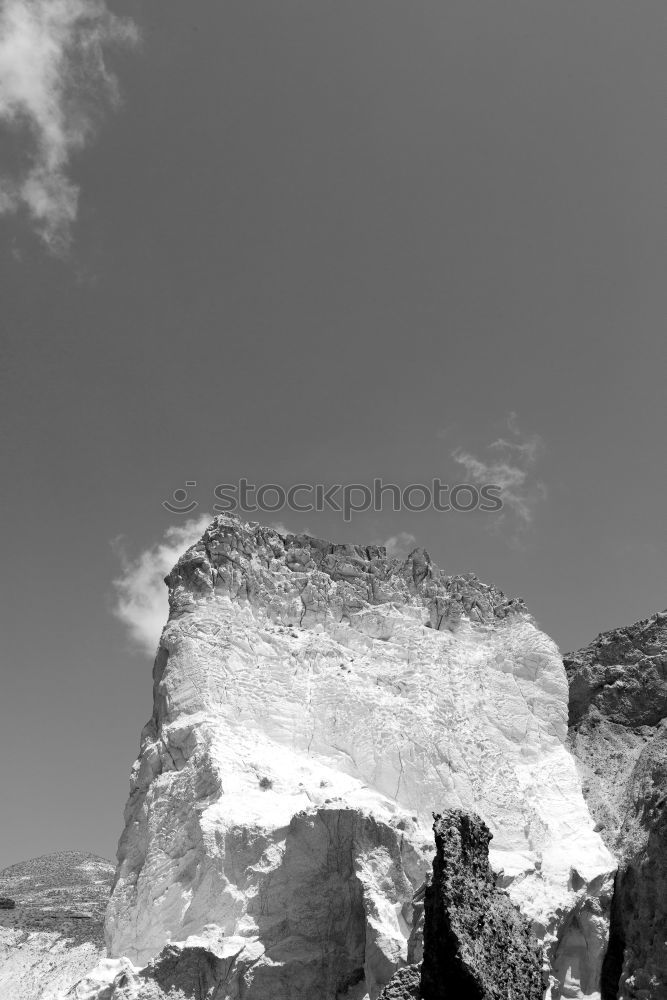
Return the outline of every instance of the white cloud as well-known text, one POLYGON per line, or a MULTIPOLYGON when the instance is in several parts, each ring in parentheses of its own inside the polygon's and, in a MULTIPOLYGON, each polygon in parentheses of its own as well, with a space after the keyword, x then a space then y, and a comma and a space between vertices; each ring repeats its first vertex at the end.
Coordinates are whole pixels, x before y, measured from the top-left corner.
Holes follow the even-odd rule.
POLYGON ((127 556, 120 538, 112 544, 121 562, 121 575, 113 581, 115 593, 114 614, 126 627, 132 642, 153 657, 155 653, 161 632, 167 620, 168 608, 168 593, 164 578, 187 548, 198 540, 212 520, 211 515, 206 514, 166 529, 162 541, 146 549, 133 558, 127 556))
POLYGON ((543 446, 540 436, 536 434, 530 435, 524 435, 519 427, 517 413, 511 412, 507 419, 507 426, 511 433, 516 436, 514 441, 502 437, 491 443, 490 448, 496 449, 502 454, 514 453, 520 456, 526 463, 531 464, 535 462, 543 446))
POLYGON ((110 13, 103 0, 0 0, 0 122, 18 137, 23 154, 17 159, 26 164, 13 174, 0 178, 0 215, 26 210, 33 225, 51 251, 62 254, 69 245, 71 227, 76 218, 79 190, 67 174, 72 155, 86 145, 105 106, 116 104, 118 99, 117 81, 104 64, 104 48, 111 44, 132 44, 139 38, 135 24, 110 13))
POLYGON ((503 523, 508 514, 513 515, 515 527, 522 530, 532 523, 536 506, 546 498, 547 492, 544 483, 538 479, 535 473, 535 466, 543 449, 542 439, 536 434, 526 435, 519 426, 517 415, 512 412, 507 419, 508 436, 499 438, 486 447, 493 454, 486 461, 462 448, 455 449, 451 456, 464 468, 468 482, 477 486, 492 484, 500 487, 504 513, 494 521, 494 526, 503 523))
POLYGON ((415 547, 417 540, 415 536, 407 532, 401 532, 396 535, 390 537, 381 543, 386 549, 388 556, 398 558, 406 558, 415 547))

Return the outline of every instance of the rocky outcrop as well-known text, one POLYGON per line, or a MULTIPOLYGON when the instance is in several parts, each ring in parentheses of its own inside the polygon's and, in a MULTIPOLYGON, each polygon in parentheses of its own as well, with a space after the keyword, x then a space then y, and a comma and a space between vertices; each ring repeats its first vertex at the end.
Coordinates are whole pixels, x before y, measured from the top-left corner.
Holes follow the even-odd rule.
POLYGON ((390 981, 384 988, 380 994, 377 1000, 418 1000, 421 996, 421 967, 417 965, 410 965, 397 970, 390 981))
POLYGON ((76 981, 106 954, 103 932, 103 918, 114 873, 114 864, 93 855, 76 852, 59 852, 11 866, 0 872, 0 894, 11 903, 11 907, 0 906, 0 997, 16 1000, 49 1000, 76 981))
POLYGON ((481 819, 455 810, 435 816, 434 828, 436 848, 432 874, 425 884, 425 919, 423 931, 423 962, 398 969, 377 1000, 538 1000, 542 1000, 547 983, 544 975, 542 950, 528 922, 511 902, 507 893, 497 886, 497 876, 489 866, 489 845, 492 835, 481 819))
POLYGON ((539 937, 554 971, 566 964, 579 996, 599 973, 608 925, 605 892, 616 866, 595 830, 567 747, 567 681, 556 646, 533 625, 523 605, 473 577, 448 577, 419 549, 403 561, 392 559, 378 546, 337 545, 219 516, 169 574, 170 613, 154 666, 154 712, 143 733, 119 848, 119 867, 105 926, 111 957, 125 968, 144 969, 169 947, 205 947, 230 963, 221 997, 374 1000, 398 968, 419 961, 420 888, 432 863, 431 815, 448 807, 479 813, 494 835, 490 862, 539 937))
POLYGON ((426 1000, 447 1000, 454 997, 464 1000, 542 1000, 546 984, 543 980, 541 948, 528 922, 512 904, 508 894, 497 887, 497 877, 489 867, 489 843, 492 835, 485 824, 476 817, 453 810, 435 817, 434 827, 436 847, 432 879, 425 893, 424 954, 421 970, 421 996, 426 1000))
POLYGON ((578 760, 588 804, 609 847, 621 858, 615 884, 610 942, 602 975, 602 1000, 667 1000, 667 613, 660 613, 631 626, 600 635, 591 645, 564 658, 570 686, 570 740, 578 760))
MULTIPOLYGON (((542 948, 506 892, 497 887, 497 878, 489 866, 488 847, 492 834, 481 820, 453 810, 434 818, 436 851, 432 875, 418 895, 425 891, 424 962, 399 968, 377 996, 381 1000, 542 1000, 545 989, 542 948)), ((106 963, 107 983, 101 992, 98 977, 82 981, 67 995, 75 1000, 160 1000, 176 997, 216 1000, 246 996, 256 988, 263 974, 251 951, 239 952, 222 938, 216 942, 210 936, 189 939, 183 944, 169 945, 142 970, 125 960, 106 963)), ((350 970, 337 996, 368 996, 359 942, 364 938, 354 923, 364 919, 361 896, 354 902, 357 875, 346 860, 356 855, 352 837, 371 833, 356 815, 341 816, 332 811, 325 820, 327 845, 325 866, 318 865, 319 900, 308 894, 300 901, 305 920, 313 922, 312 934, 319 930, 325 950, 322 956, 332 972, 347 962, 350 970), (333 928, 322 926, 322 908, 333 901, 338 905, 333 928), (336 886, 325 885, 333 875, 336 886)), ((265 981, 266 995, 280 1000, 307 996, 298 985, 307 978, 299 968, 302 951, 293 940, 286 951, 279 982, 273 975, 265 981)), ((284 885, 274 887, 278 899, 290 894, 284 885)), ((303 878, 292 887, 292 893, 304 890, 303 878)), ((293 849, 298 852, 313 846, 298 842, 293 849)), ((390 836, 386 844, 395 850, 396 840, 390 836)), ((371 838, 377 843, 377 830, 371 838)))
MULTIPOLYGON (((254 963, 249 954, 242 958, 236 950, 221 940, 216 941, 208 937, 191 937, 186 942, 167 945, 158 956, 141 969, 125 958, 105 960, 91 973, 64 994, 62 1000, 240 1000, 244 996, 242 982, 238 975, 240 970, 249 971, 254 963)), ((302 996, 296 991, 295 997, 302 996)))

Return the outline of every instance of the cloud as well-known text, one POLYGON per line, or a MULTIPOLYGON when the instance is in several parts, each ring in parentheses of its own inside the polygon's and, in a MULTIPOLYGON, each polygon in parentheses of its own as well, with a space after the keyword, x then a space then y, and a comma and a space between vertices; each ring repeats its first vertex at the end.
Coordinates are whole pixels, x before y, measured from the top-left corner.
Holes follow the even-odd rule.
POLYGON ((113 583, 115 594, 113 613, 126 627, 133 643, 152 657, 155 653, 161 632, 167 620, 168 608, 168 593, 163 579, 187 548, 198 540, 212 520, 211 515, 206 514, 166 529, 162 541, 146 549, 134 558, 127 557, 122 538, 112 543, 121 563, 121 574, 113 583))
POLYGON ((515 436, 515 440, 508 440, 502 437, 491 443, 488 448, 496 449, 501 453, 518 455, 528 464, 534 463, 542 449, 543 445, 542 440, 539 435, 535 434, 527 436, 523 434, 519 427, 517 413, 511 412, 507 419, 507 426, 511 433, 515 436))
POLYGON ((390 537, 381 543, 386 549, 388 556, 396 558, 406 558, 415 547, 417 540, 415 536, 407 532, 401 532, 396 535, 390 537))
POLYGON ((516 413, 511 412, 507 419, 508 435, 497 439, 487 446, 487 451, 491 453, 490 458, 482 459, 462 448, 455 449, 451 455, 465 470, 468 481, 474 485, 493 484, 500 487, 504 513, 494 521, 494 526, 505 523, 509 514, 513 517, 515 529, 522 530, 532 523, 537 505, 547 497, 545 484, 536 477, 535 466, 543 449, 542 439, 536 434, 528 435, 521 431, 516 413))
POLYGON ((76 218, 79 190, 67 175, 71 157, 88 143, 105 108, 118 102, 118 83, 104 63, 104 48, 110 44, 127 45, 137 42, 138 34, 135 24, 110 13, 103 0, 0 0, 0 123, 18 137, 17 150, 19 154, 14 170, 0 178, 0 215, 25 210, 38 234, 53 253, 65 253, 71 240, 71 227, 76 218))

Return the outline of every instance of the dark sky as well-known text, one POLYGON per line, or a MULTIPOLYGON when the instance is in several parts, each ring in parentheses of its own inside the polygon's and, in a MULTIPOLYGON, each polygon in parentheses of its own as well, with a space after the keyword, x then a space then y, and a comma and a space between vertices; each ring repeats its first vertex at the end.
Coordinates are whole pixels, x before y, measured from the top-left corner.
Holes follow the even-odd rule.
POLYGON ((143 35, 140 49, 108 56, 119 78, 123 103, 71 163, 70 175, 81 190, 70 255, 49 254, 20 214, 1 220, 3 485, 3 632, 0 701, 0 867, 36 854, 72 847, 113 857, 141 727, 151 712, 151 662, 113 614, 118 536, 130 555, 155 544, 178 518, 160 507, 187 480, 197 480, 198 514, 210 508, 217 482, 270 482, 463 481, 467 470, 451 456, 458 448, 493 466, 502 452, 491 443, 508 439, 503 456, 522 462, 521 502, 496 522, 481 514, 367 512, 346 525, 338 514, 280 514, 266 518, 342 541, 372 542, 409 532, 448 572, 472 571, 525 601, 564 651, 667 605, 665 542, 666 212, 666 20, 664 0, 396 2, 392 0, 237 0, 221 2, 144 0, 109 6, 134 17, 143 35))

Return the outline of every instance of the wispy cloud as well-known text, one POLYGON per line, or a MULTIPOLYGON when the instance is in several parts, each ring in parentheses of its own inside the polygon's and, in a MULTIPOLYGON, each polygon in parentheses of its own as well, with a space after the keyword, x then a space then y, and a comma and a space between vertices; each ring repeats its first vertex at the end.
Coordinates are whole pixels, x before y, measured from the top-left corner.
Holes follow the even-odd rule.
POLYGON ((490 483, 500 487, 503 501, 503 513, 493 521, 494 526, 505 523, 508 515, 512 516, 516 530, 523 530, 532 523, 537 505, 547 497, 546 485, 537 477, 536 466, 543 449, 543 442, 538 434, 525 434, 519 426, 517 415, 513 412, 507 417, 507 433, 492 442, 484 449, 490 454, 484 459, 462 448, 455 449, 451 455, 465 470, 468 481, 477 486, 490 483))
POLYGON ((0 0, 0 122, 16 138, 16 166, 0 178, 0 215, 26 210, 34 228, 51 251, 63 254, 71 240, 71 227, 76 218, 79 190, 68 175, 71 157, 89 141, 104 109, 118 102, 118 83, 105 64, 104 49, 111 44, 133 45, 139 36, 134 23, 111 14, 103 0, 0 0))
POLYGON ((122 537, 112 543, 121 564, 121 574, 113 582, 115 597, 113 613, 126 627, 133 643, 153 657, 155 653, 161 631, 167 620, 168 608, 167 589, 164 583, 164 578, 184 551, 198 540, 212 519, 209 513, 167 528, 161 541, 132 557, 126 553, 122 537))
POLYGON ((416 545, 417 539, 413 534, 406 532, 401 532, 388 538, 382 543, 386 549, 388 556, 398 558, 406 558, 416 545))

